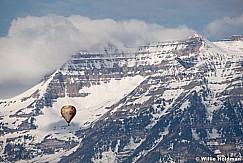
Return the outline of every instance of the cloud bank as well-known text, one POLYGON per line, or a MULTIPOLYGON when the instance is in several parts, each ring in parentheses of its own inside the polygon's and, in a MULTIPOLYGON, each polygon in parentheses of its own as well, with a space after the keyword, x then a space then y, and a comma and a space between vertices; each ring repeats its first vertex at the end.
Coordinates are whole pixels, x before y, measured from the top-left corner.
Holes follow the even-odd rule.
POLYGON ((222 38, 233 35, 237 34, 238 35, 243 35, 243 12, 241 16, 232 18, 228 17, 224 17, 224 18, 213 21, 207 25, 205 32, 207 36, 213 38, 213 37, 218 38, 222 38))
POLYGON ((169 28, 156 24, 148 24, 139 20, 132 20, 116 21, 112 19, 92 19, 78 15, 73 15, 69 17, 65 17, 51 14, 46 16, 38 17, 29 16, 22 18, 18 18, 12 21, 11 26, 6 37, 0 38, 0 87, 4 85, 6 87, 7 83, 21 83, 25 85, 32 85, 38 82, 44 75, 53 71, 60 66, 74 53, 80 50, 102 49, 109 44, 114 44, 119 48, 123 48, 125 43, 127 45, 135 46, 150 42, 154 42, 168 40, 183 39, 196 32, 195 31, 185 26, 179 26, 175 28, 169 28))

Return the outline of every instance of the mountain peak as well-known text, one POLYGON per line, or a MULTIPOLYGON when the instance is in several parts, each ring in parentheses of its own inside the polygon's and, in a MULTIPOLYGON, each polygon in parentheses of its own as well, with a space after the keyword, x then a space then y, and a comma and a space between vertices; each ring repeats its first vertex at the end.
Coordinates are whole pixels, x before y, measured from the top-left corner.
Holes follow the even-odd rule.
POLYGON ((202 36, 196 33, 194 34, 193 35, 188 37, 188 39, 201 39, 202 41, 203 37, 202 36))
POLYGON ((219 41, 243 41, 243 36, 241 35, 233 35, 228 37, 227 37, 219 41))

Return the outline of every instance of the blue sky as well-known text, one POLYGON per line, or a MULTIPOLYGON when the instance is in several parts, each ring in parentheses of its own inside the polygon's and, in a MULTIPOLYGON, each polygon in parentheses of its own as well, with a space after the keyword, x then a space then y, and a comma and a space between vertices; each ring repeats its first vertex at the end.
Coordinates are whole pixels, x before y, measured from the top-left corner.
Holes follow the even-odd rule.
MULTIPOLYGON (((115 20, 136 19, 142 20, 148 23, 156 23, 168 27, 175 27, 179 25, 185 25, 196 30, 199 34, 205 34, 205 28, 210 22, 227 17, 233 18, 241 16, 243 11, 243 0, 149 0, 151 1, 143 0, 79 0, 81 1, 73 0, 4 0, 0 0, 0 19, 2 20, 0 26, 0 35, 2 36, 6 35, 12 20, 18 17, 25 17, 29 15, 36 16, 42 16, 51 13, 59 15, 68 16, 75 14, 89 17, 95 19, 110 18, 115 20)), ((210 39, 218 39, 217 36, 209 36, 210 39)))
POLYGON ((0 0, 0 95, 0 99, 14 96, 26 90, 40 81, 43 76, 53 71, 64 63, 71 55, 79 50, 90 49, 94 47, 104 48, 107 44, 112 43, 121 48, 126 44, 135 46, 150 42, 173 40, 185 38, 194 33, 198 33, 210 40, 213 41, 235 34, 243 35, 243 0, 78 0, 0 0))

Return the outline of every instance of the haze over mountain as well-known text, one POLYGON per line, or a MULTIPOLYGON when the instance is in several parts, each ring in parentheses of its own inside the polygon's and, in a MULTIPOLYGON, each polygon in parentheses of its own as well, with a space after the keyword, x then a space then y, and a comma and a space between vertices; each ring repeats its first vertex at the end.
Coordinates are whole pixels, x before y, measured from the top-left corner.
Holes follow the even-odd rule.
POLYGON ((35 85, 42 77, 48 73, 51 73, 67 60, 69 59, 72 54, 82 50, 103 51, 110 44, 114 45, 119 49, 125 49, 126 45, 135 47, 141 45, 152 42, 165 41, 184 39, 196 32, 195 31, 185 26, 180 26, 173 28, 167 28, 161 25, 155 24, 151 24, 138 20, 133 19, 131 20, 117 21, 110 19, 92 19, 77 15, 66 17, 50 14, 42 17, 36 17, 30 16, 13 20, 7 36, 0 39, 0 51, 3 56, 0 62, 0 76, 0 97, 8 97, 7 92, 13 88, 15 90, 19 84, 22 89, 30 86, 31 85, 35 85), (5 87, 7 90, 3 91, 5 87))
POLYGON ((160 0, 147 1, 143 0, 136 0, 132 1, 126 0, 111 1, 107 0, 78 1, 68 0, 56 0, 48 1, 44 0, 26 1, 11 0, 11 1, 2 0, 0 3, 0 59, 0 98, 7 98, 15 96, 37 84, 44 75, 53 72, 73 54, 81 50, 87 50, 97 46, 104 49, 102 45, 106 46, 110 43, 115 44, 118 46, 133 45, 137 46, 155 41, 163 41, 184 39, 193 34, 198 33, 204 36, 211 41, 216 41, 227 36, 238 34, 243 35, 243 20, 242 12, 243 0, 237 0, 232 1, 224 0, 206 0, 202 1, 198 0, 186 0, 182 1, 160 0))

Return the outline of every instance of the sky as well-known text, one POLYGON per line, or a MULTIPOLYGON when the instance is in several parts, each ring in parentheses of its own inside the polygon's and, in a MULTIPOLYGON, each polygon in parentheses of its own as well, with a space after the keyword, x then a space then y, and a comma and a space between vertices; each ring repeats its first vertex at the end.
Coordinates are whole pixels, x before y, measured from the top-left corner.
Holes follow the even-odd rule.
POLYGON ((139 0, 78 0, 0 0, 0 87, 0 99, 13 97, 35 85, 47 74, 52 72, 63 64, 73 54, 80 50, 102 49, 109 44, 113 44, 122 49, 126 45, 136 46, 150 42, 165 41, 184 39, 193 34, 197 33, 212 41, 236 34, 243 35, 243 0, 139 0))

